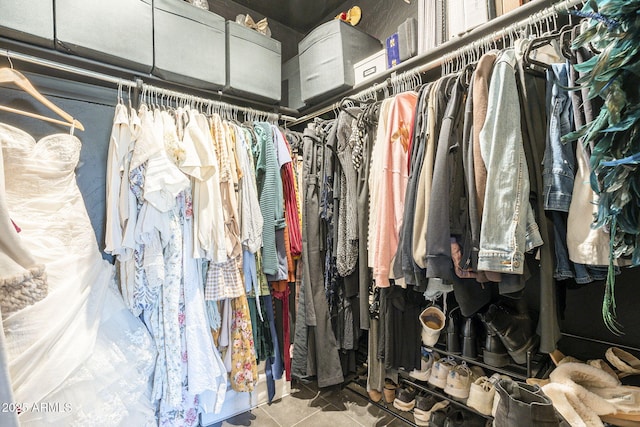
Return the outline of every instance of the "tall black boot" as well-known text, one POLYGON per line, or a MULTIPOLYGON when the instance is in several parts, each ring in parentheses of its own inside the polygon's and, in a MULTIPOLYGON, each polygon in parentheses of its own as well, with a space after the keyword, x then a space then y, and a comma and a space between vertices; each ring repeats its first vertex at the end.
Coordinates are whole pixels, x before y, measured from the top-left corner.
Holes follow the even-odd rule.
POLYGON ((527 311, 520 313, 516 313, 501 305, 492 304, 484 315, 484 321, 490 329, 496 332, 510 355, 517 364, 525 364, 527 359, 527 352, 534 349, 538 343, 538 336, 534 333, 533 323, 531 318, 527 311))
POLYGON ((482 355, 484 363, 496 367, 502 367, 507 366, 510 362, 510 358, 506 348, 503 343, 498 334, 493 328, 484 322, 483 315, 481 318, 486 329, 486 337, 482 355))
POLYGON ((447 318, 447 322, 445 327, 446 337, 446 349, 449 353, 456 354, 461 354, 460 331, 460 308, 457 306, 449 311, 447 318))
POLYGON ((493 427, 511 427, 515 426, 522 427, 568 427, 568 423, 555 410, 551 401, 542 391, 537 385, 533 386, 508 379, 502 379, 495 385, 496 393, 495 399, 499 399, 496 405, 496 410, 493 427))
POLYGON ((476 323, 474 317, 468 317, 464 319, 462 326, 462 356, 472 359, 477 359, 477 342, 476 323))

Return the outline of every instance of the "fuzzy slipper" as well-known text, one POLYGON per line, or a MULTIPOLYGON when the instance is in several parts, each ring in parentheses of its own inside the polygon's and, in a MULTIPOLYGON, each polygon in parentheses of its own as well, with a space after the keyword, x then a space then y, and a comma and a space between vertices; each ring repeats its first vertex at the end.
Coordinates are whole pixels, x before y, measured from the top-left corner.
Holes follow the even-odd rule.
POLYGON ((604 425, 596 412, 582 402, 575 394, 572 387, 558 383, 549 383, 542 387, 543 392, 552 400, 554 407, 572 427, 603 427, 604 425))
POLYGON ((619 370, 618 377, 623 378, 627 376, 640 374, 640 360, 631 354, 617 347, 611 347, 607 350, 605 355, 607 359, 615 368, 619 370))
POLYGON ((580 401, 600 416, 604 415, 617 419, 640 422, 640 388, 621 385, 619 380, 602 370, 586 364, 576 363, 566 363, 559 366, 551 373, 550 378, 552 382, 567 385, 580 401))
POLYGON ((562 363, 555 369, 551 373, 549 377, 552 383, 557 383, 562 384, 570 388, 573 393, 583 404, 590 408, 598 415, 609 415, 617 412, 616 406, 594 392, 594 390, 619 387, 620 383, 618 379, 613 377, 600 369, 583 363, 562 363))
POLYGON ((619 378, 618 374, 614 371, 608 363, 601 359, 595 359, 593 360, 588 360, 587 363, 588 364, 602 370, 615 378, 619 378))
POLYGON ((627 419, 640 421, 640 388, 631 386, 616 386, 618 387, 604 388, 592 388, 593 394, 594 393, 612 404, 616 407, 616 414, 622 418, 627 419))

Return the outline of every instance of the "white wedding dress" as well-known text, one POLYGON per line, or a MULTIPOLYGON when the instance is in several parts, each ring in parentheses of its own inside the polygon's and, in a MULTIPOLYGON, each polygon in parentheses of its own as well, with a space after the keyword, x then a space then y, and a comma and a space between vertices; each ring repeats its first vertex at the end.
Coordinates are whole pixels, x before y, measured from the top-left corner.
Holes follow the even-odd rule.
POLYGON ((114 267, 102 259, 81 194, 77 186, 74 171, 78 163, 81 144, 77 138, 68 134, 50 135, 36 142, 30 135, 19 129, 0 123, 0 145, 3 151, 7 203, 10 217, 21 229, 20 238, 35 260, 46 267, 49 294, 41 301, 3 317, 7 356, 15 401, 26 409, 19 417, 20 425, 93 426, 143 426, 156 424, 154 407, 150 399, 150 382, 156 359, 156 350, 143 323, 127 310, 114 283, 114 267))

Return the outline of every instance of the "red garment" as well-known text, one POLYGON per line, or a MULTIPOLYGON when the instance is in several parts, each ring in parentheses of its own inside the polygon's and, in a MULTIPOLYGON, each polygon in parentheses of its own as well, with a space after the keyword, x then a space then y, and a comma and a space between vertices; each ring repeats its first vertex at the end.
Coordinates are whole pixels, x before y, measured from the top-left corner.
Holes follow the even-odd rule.
MULTIPOLYGON (((281 173, 285 203, 285 219, 289 233, 290 248, 293 258, 297 258, 301 256, 302 250, 302 240, 296 193, 295 179, 292 162, 289 162, 282 166, 281 173)), ((290 146, 284 135, 282 135, 288 150, 291 152, 290 146)))
POLYGON ((283 348, 284 368, 286 381, 291 381, 291 356, 290 349, 291 349, 290 340, 289 305, 289 300, 290 290, 288 284, 287 284, 282 292, 273 288, 272 291, 272 296, 282 301, 283 323, 283 341, 284 339, 283 348))
POLYGON ((290 295, 289 283, 295 283, 296 277, 295 263, 290 250, 289 236, 288 232, 289 228, 288 223, 284 230, 284 234, 288 268, 288 279, 284 280, 271 282, 272 296, 282 301, 283 313, 283 350, 284 368, 287 381, 291 381, 291 353, 290 344, 291 340, 290 335, 289 312, 289 293, 290 295))

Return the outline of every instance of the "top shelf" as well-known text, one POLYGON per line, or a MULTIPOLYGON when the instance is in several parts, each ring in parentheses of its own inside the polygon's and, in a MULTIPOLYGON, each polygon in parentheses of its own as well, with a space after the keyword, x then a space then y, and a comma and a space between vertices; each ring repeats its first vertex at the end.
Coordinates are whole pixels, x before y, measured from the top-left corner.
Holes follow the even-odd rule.
POLYGON ((444 61, 457 51, 494 34, 497 39, 503 34, 509 35, 508 27, 530 19, 534 22, 541 19, 539 14, 546 9, 556 7, 561 10, 583 3, 579 0, 533 0, 505 14, 491 20, 467 32, 461 36, 452 39, 435 48, 403 62, 371 79, 365 81, 320 103, 305 108, 300 111, 303 115, 287 125, 292 126, 304 123, 318 116, 333 110, 334 104, 343 98, 354 95, 377 84, 388 82, 392 76, 406 71, 415 70, 422 74, 439 69, 444 61))

